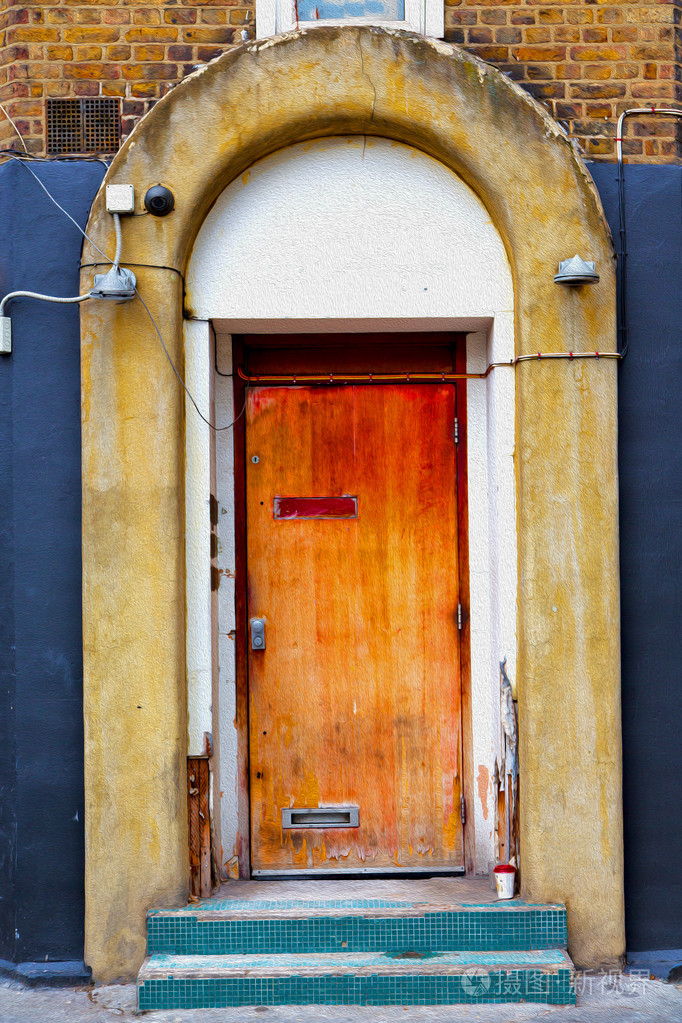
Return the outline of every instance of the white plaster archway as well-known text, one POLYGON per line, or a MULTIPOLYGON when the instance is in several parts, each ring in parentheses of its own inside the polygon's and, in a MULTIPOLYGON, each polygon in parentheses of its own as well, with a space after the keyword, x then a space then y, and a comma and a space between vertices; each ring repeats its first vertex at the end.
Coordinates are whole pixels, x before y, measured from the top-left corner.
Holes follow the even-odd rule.
MULTIPOLYGON (((289 147, 257 163, 224 191, 206 218, 195 243, 187 274, 188 302, 196 318, 185 323, 186 378, 202 409, 210 408, 219 426, 233 417, 231 379, 214 375, 210 323, 215 331, 219 365, 229 373, 232 333, 356 332, 453 330, 467 332, 467 369, 477 373, 490 361, 512 360, 514 353, 512 280, 504 246, 481 200, 453 171, 414 148, 385 139, 354 136, 313 141, 289 147)), ((476 871, 484 871, 493 855, 492 775, 495 757, 499 755, 499 660, 506 655, 511 678, 515 676, 516 638, 516 538, 514 464, 514 373, 502 369, 484 381, 471 381, 467 387, 473 766, 477 781, 475 805, 476 871)), ((225 865, 233 855, 238 830, 236 733, 234 727, 234 585, 234 517, 231 431, 216 434, 221 579, 218 620, 219 685, 213 689, 209 532, 211 436, 188 403, 186 473, 189 752, 201 752, 205 730, 217 738, 222 799, 215 805, 225 865)))

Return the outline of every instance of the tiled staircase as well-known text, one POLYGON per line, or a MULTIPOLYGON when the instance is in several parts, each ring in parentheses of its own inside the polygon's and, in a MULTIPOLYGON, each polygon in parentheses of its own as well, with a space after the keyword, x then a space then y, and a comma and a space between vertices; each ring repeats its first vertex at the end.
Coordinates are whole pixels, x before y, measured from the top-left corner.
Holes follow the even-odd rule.
POLYGON ((213 898, 182 909, 153 911, 148 914, 148 955, 138 977, 138 1010, 214 1007, 298 1005, 433 1005, 528 1001, 562 1004, 575 1003, 574 967, 566 952, 566 911, 563 905, 512 902, 467 901, 466 882, 454 881, 450 890, 442 880, 434 896, 422 901, 418 883, 410 898, 291 898, 292 884, 285 885, 285 898, 277 898, 277 882, 270 882, 272 898, 263 898, 264 882, 257 885, 258 894, 248 897, 213 898))

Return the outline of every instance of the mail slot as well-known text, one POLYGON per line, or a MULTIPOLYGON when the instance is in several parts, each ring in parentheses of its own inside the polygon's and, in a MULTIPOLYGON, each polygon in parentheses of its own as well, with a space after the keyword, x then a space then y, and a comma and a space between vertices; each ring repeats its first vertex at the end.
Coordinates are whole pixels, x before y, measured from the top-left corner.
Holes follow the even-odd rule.
POLYGON ((286 808, 282 809, 282 829, 319 828, 346 828, 359 826, 359 807, 355 806, 345 807, 322 807, 307 809, 286 808))
POLYGON ((273 500, 273 516, 275 520, 335 519, 358 519, 358 500, 357 496, 342 496, 314 497, 289 497, 275 496, 273 500))

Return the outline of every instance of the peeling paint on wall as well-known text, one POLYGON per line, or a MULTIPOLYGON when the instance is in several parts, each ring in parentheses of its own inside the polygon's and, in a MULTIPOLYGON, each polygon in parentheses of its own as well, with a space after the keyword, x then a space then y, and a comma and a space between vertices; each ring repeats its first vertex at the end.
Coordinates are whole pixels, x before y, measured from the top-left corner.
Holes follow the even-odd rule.
POLYGON ((479 765, 477 779, 478 793, 482 808, 484 820, 488 820, 488 804, 489 782, 489 769, 484 765, 479 765))

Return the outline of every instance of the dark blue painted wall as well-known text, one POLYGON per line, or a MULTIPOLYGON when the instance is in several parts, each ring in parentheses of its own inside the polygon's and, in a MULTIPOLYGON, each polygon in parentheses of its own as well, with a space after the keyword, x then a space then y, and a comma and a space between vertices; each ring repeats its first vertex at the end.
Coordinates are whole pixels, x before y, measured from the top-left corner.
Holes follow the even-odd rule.
MULTIPOLYGON (((14 337, 13 356, 0 356, 0 678, 0 957, 15 961, 83 959, 83 772, 80 491, 80 389, 78 309, 19 299, 10 306, 14 337)), ((0 294, 23 288, 63 296, 78 294, 81 235, 53 205, 24 167, 13 162, 0 166, 0 206, 4 236, 0 248, 0 294)), ((91 201, 105 171, 101 163, 59 163, 30 165, 62 205, 84 226, 91 201)))
MULTIPOLYGON (((682 882, 677 866, 682 846, 682 815, 679 798, 682 769, 682 251, 682 167, 633 166, 625 168, 626 198, 628 304, 630 328, 630 350, 620 369, 619 406, 619 441, 625 849, 626 925, 628 950, 682 948, 682 882)), ((616 242, 618 238, 616 168, 611 165, 590 165, 616 242)))
MULTIPOLYGON (((77 309, 19 300, 12 308, 15 351, 11 358, 0 356, 0 674, 0 957, 16 961, 81 959, 83 938, 83 795, 81 635, 79 330, 77 309)), ((682 821, 677 798, 682 771, 681 566, 682 448, 682 319, 679 298, 682 263, 682 167, 633 167, 626 169, 629 242, 630 353, 620 369, 620 446, 623 696, 626 851, 626 918, 629 949, 682 948, 682 893, 677 862, 682 842, 682 821)), ((0 251, 0 292, 23 288, 64 295, 77 294, 80 237, 20 165, 0 166, 0 205, 5 233, 0 251)), ((33 166, 60 202, 82 223, 105 168, 85 162, 33 166)), ((591 169, 617 238, 616 167, 592 164, 591 169)))

